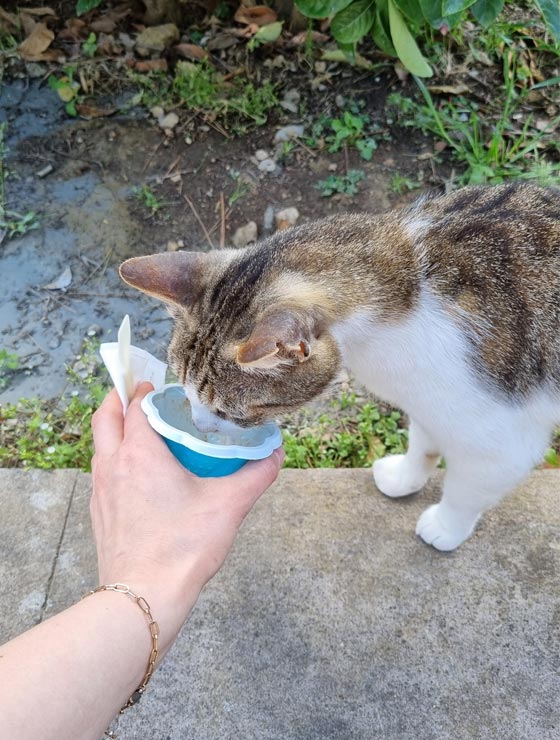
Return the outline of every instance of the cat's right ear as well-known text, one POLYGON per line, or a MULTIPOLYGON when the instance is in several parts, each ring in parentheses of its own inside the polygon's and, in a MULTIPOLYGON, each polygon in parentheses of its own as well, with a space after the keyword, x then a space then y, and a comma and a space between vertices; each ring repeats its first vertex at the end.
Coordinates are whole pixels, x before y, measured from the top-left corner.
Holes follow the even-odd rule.
POLYGON ((205 281, 208 271, 208 256, 201 252, 175 252, 130 258, 121 264, 119 271, 120 276, 127 284, 161 300, 187 307, 194 304, 200 297, 204 291, 205 281))

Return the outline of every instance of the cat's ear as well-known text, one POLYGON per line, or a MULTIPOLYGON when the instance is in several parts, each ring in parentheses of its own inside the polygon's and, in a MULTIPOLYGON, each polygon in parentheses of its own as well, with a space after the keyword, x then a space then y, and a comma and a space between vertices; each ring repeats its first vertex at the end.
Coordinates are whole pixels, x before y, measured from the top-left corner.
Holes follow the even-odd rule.
POLYGON ((301 317, 287 310, 267 315, 258 321, 249 338, 237 347, 236 355, 237 363, 243 367, 259 369, 270 369, 275 368, 282 364, 291 364, 304 362, 310 356, 312 332, 307 322, 301 317))
POLYGON ((119 270, 121 278, 130 285, 144 292, 161 300, 186 306, 193 305, 202 294, 205 284, 205 277, 208 271, 208 258, 205 253, 197 252, 178 252, 174 253, 163 253, 131 258, 122 263, 119 270))

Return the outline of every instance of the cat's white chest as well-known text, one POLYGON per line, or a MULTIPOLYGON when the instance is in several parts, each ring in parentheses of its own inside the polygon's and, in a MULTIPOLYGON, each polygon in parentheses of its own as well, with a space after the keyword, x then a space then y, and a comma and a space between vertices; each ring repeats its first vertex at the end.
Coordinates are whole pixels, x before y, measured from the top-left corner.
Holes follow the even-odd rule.
POLYGON ((476 382, 467 359, 469 348, 466 337, 452 319, 444 311, 436 298, 424 291, 416 309, 404 320, 391 323, 375 321, 373 313, 363 309, 333 327, 333 334, 340 348, 343 361, 359 382, 381 398, 401 408, 419 420, 432 418, 436 410, 456 413, 457 409, 447 408, 453 398, 453 405, 472 402, 478 394, 475 389, 476 382))

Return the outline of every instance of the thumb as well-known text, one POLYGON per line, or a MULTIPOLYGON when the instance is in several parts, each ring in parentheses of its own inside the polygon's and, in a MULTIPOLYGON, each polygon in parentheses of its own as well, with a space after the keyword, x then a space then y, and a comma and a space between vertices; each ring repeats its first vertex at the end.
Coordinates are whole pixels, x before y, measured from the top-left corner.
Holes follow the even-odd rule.
POLYGON ((238 471, 222 479, 227 484, 227 489, 229 496, 233 494, 243 502, 244 516, 248 513, 258 499, 275 481, 285 458, 284 448, 279 447, 268 457, 261 460, 248 462, 238 471))

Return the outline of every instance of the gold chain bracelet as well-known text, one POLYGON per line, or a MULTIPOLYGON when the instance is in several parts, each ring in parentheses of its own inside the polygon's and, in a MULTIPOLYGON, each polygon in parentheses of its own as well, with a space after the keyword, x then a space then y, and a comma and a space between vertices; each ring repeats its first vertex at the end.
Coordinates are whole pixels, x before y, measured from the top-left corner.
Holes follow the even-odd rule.
MULTIPOLYGON (((82 599, 99 592, 106 591, 112 591, 125 594, 131 597, 145 614, 147 616, 152 643, 152 647, 146 672, 142 682, 129 698, 119 711, 120 715, 128 708, 139 702, 153 674, 158 654, 158 648, 159 628, 158 624, 153 618, 150 607, 145 598, 137 595, 133 592, 128 585, 120 583, 103 585, 91 590, 84 595, 82 599)), ((107 730, 105 736, 113 738, 117 736, 107 730)))

